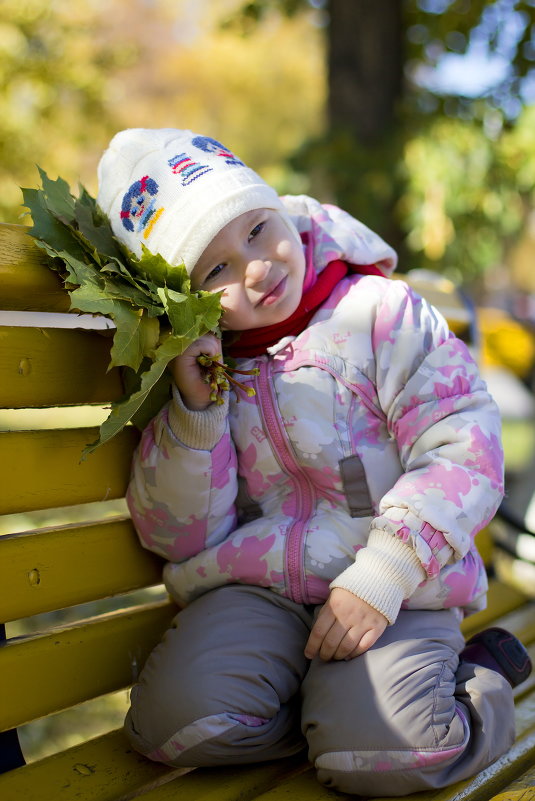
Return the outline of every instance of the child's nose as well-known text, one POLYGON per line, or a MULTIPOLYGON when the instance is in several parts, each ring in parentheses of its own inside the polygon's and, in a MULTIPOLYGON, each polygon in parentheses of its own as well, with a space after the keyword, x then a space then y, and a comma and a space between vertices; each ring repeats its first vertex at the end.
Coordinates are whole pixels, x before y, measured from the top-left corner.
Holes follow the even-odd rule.
POLYGON ((253 286, 258 283, 261 283, 268 275, 272 265, 271 261, 262 259, 253 259, 247 264, 246 275, 246 281, 249 286, 253 286))

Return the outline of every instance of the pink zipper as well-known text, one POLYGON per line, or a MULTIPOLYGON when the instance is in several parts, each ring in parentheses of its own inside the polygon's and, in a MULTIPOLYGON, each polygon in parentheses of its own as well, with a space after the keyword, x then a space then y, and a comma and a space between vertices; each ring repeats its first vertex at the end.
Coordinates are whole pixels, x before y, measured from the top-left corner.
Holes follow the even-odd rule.
POLYGON ((306 530, 314 508, 315 492, 312 484, 297 462, 288 441, 286 432, 278 412, 273 392, 273 384, 271 377, 270 362, 260 361, 260 375, 254 380, 259 400, 258 406, 262 414, 265 428, 275 454, 282 468, 292 478, 297 505, 297 516, 287 532, 285 567, 287 583, 292 600, 298 603, 309 603, 304 572, 303 552, 306 530))

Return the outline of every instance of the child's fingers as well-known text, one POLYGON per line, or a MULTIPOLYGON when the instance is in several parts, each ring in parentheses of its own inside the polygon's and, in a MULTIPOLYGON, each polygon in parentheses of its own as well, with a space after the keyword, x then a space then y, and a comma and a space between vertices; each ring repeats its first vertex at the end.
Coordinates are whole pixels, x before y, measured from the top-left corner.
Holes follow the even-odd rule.
MULTIPOLYGON (((371 648, 383 633, 385 626, 377 629, 370 629, 363 634, 358 643, 352 650, 342 658, 347 661, 361 655, 371 648)), ((337 659, 341 657, 335 656, 337 659)))
POLYGON ((345 630, 337 620, 331 627, 322 641, 319 651, 320 658, 324 661, 329 661, 335 658, 335 656, 345 638, 346 634, 345 630))
POLYGON ((170 362, 169 367, 172 376, 186 404, 192 408, 199 406, 206 406, 209 402, 210 389, 205 380, 205 371, 198 362, 198 357, 203 354, 211 358, 219 357, 221 350, 221 341, 213 335, 208 334, 201 337, 191 344, 185 351, 170 362))
POLYGON ((333 659, 344 659, 355 650, 360 640, 360 634, 355 628, 348 631, 344 625, 332 615, 332 620, 326 613, 322 619, 318 618, 309 638, 304 655, 311 659, 317 655, 324 661, 329 661, 333 659))
POLYGON ((324 606, 320 612, 317 619, 312 628, 304 651, 305 655, 308 659, 313 659, 319 652, 328 633, 336 621, 334 616, 328 607, 324 606))
POLYGON ((332 658, 337 661, 350 659, 362 652, 361 647, 363 639, 362 632, 356 628, 352 628, 347 632, 334 653, 332 658))
POLYGON ((320 612, 311 632, 305 648, 305 656, 310 659, 318 655, 323 660, 327 661, 332 659, 339 660, 351 659, 365 652, 374 644, 384 631, 388 622, 386 618, 359 598, 344 590, 334 590, 320 612))
POLYGON ((214 357, 221 354, 221 342, 215 335, 207 334, 198 339, 190 347, 195 356, 199 355, 203 353, 211 357, 214 357))

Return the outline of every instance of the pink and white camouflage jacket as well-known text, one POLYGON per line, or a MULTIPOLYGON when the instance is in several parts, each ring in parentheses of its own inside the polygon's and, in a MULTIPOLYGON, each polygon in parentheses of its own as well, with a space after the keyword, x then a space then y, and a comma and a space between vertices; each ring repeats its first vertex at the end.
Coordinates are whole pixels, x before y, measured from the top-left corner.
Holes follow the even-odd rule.
MULTIPOLYGON (((351 274, 341 280, 301 334, 283 339, 258 358, 238 360, 240 369, 259 368, 260 374, 245 380, 257 391, 254 397, 230 395, 224 404, 196 413, 184 407, 178 392, 147 427, 134 459, 127 501, 142 545, 167 559, 163 581, 179 605, 228 582, 261 585, 303 604, 323 604, 333 586, 344 587, 374 606, 393 624, 400 608, 430 609, 453 608, 463 615, 484 607, 487 585, 485 571, 473 537, 493 516, 503 495, 503 467, 499 413, 465 345, 450 333, 442 315, 401 281, 376 276, 351 274)), ((282 198, 299 231, 307 236, 307 256, 318 273, 335 258, 355 265, 377 263, 387 276, 396 267, 396 254, 378 237, 345 212, 303 196, 282 198)))

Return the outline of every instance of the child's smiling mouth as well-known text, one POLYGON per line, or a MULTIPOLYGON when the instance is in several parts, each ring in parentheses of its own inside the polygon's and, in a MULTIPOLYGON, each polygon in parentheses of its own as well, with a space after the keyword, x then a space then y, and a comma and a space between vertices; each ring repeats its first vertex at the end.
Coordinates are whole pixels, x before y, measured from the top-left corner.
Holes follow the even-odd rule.
POLYGON ((286 274, 276 285, 265 294, 261 298, 257 305, 260 306, 268 306, 272 304, 278 300, 284 292, 285 290, 288 276, 286 274))

